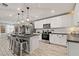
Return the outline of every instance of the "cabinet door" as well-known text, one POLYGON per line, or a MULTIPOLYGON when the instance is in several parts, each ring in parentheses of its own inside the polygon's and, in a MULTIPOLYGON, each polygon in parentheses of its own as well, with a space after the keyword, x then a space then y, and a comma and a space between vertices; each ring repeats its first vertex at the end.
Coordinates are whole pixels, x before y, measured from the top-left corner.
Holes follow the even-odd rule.
POLYGON ((39 46, 39 37, 38 36, 34 36, 30 38, 30 50, 32 51, 38 48, 39 46))
POLYGON ((54 44, 59 44, 58 34, 55 34, 54 37, 54 44))
POLYGON ((34 22, 35 28, 43 28, 43 22, 39 21, 35 21, 37 22, 34 22))
POLYGON ((72 17, 72 15, 68 14, 70 15, 66 15, 62 16, 62 20, 61 18, 62 22, 62 27, 68 27, 72 26, 73 22, 72 17))
POLYGON ((55 40, 56 39, 56 35, 50 34, 50 38, 49 36, 50 40, 49 38, 50 43, 55 43, 54 39, 55 40))
POLYGON ((61 17, 56 17, 51 19, 53 19, 51 22, 51 28, 62 27, 62 22, 61 17))
POLYGON ((67 35, 63 35, 61 40, 61 44, 67 46, 67 35))
POLYGON ((55 44, 63 45, 66 46, 67 36, 65 35, 57 35, 56 39, 55 40, 55 44))
MULTIPOLYGON (((38 36, 40 41, 42 40, 42 34, 41 34, 38 36)), ((38 39, 38 38, 37 37, 37 39, 38 39)))
POLYGON ((59 44, 60 46, 61 42, 61 38, 62 36, 61 35, 57 35, 55 40, 55 44, 59 44))

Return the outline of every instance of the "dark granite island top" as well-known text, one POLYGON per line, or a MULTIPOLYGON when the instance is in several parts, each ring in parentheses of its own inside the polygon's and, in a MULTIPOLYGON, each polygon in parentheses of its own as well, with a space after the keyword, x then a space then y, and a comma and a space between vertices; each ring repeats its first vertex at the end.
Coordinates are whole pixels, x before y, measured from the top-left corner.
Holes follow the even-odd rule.
POLYGON ((68 36, 68 38, 67 42, 70 42, 79 43, 79 35, 75 34, 77 35, 74 35, 68 36))
POLYGON ((49 34, 53 34, 64 35, 68 35, 68 33, 51 33, 49 34))
POLYGON ((79 41, 77 40, 67 40, 67 42, 70 42, 79 43, 79 41))
POLYGON ((15 37, 26 38, 34 36, 38 36, 40 34, 24 34, 26 35, 20 34, 10 34, 15 37))

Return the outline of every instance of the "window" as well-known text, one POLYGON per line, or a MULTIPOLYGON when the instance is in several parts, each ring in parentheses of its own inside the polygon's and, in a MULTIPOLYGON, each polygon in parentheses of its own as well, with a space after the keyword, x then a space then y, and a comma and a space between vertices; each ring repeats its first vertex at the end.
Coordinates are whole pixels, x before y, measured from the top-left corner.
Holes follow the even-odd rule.
POLYGON ((14 31, 14 25, 6 25, 6 33, 10 33, 14 31))

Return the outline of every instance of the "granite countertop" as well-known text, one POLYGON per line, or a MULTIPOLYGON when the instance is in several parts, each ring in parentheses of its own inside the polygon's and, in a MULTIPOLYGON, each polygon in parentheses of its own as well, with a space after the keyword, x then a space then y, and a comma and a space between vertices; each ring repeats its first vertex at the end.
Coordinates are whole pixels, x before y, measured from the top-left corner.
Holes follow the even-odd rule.
POLYGON ((79 43, 79 40, 67 40, 67 42, 70 42, 79 43))
POLYGON ((64 35, 68 35, 68 33, 49 33, 51 34, 55 34, 64 35))
POLYGON ((68 40, 66 41, 70 42, 79 43, 79 37, 75 36, 68 36, 68 40))
POLYGON ((40 35, 38 34, 24 34, 26 35, 21 34, 17 35, 18 34, 11 34, 12 36, 17 37, 21 37, 25 38, 35 36, 40 35))

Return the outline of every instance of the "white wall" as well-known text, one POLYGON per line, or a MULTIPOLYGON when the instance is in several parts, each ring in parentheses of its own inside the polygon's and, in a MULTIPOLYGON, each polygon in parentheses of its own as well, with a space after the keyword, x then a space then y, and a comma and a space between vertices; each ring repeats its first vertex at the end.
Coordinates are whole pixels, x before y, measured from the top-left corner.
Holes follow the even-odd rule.
POLYGON ((6 29, 5 27, 6 33, 12 33, 14 30, 14 25, 5 25, 6 29))

